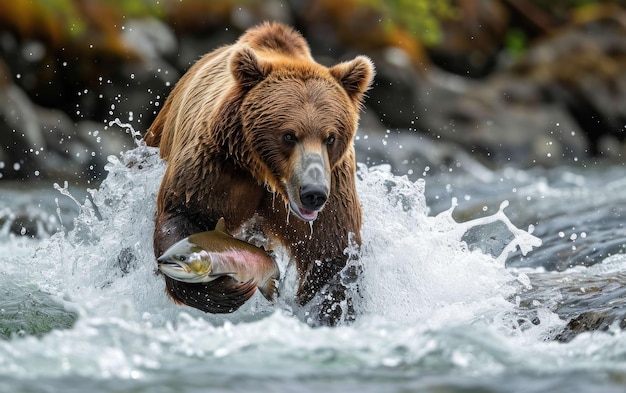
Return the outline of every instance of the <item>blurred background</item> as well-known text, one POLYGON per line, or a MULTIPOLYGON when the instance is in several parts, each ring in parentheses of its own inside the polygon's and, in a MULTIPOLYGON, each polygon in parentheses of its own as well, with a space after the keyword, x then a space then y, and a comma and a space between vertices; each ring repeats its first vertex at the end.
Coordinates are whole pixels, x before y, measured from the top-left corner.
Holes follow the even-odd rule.
POLYGON ((510 165, 523 168, 569 165, 584 166, 602 160, 622 162, 626 129, 626 9, 624 1, 550 0, 309 0, 21 0, 0 2, 0 185, 65 181, 96 186, 103 178, 108 156, 134 147, 134 138, 111 121, 131 124, 140 134, 146 131, 177 79, 203 54, 237 39, 244 30, 267 19, 294 25, 306 37, 317 61, 328 66, 361 54, 369 55, 377 66, 377 77, 366 104, 357 141, 358 160, 368 164, 391 163, 395 172, 419 178, 426 171, 443 171, 470 161, 485 169, 510 165))

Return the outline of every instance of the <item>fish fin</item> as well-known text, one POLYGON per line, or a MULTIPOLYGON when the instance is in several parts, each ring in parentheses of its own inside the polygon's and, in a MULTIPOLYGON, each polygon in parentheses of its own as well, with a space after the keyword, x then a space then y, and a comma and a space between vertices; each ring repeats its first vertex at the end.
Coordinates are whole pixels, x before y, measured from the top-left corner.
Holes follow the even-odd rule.
POLYGON ((279 295, 278 286, 279 272, 277 266, 276 268, 275 274, 266 281, 263 285, 259 285, 258 288, 261 293, 270 303, 274 304, 275 300, 279 295))
POLYGON ((215 230, 220 232, 227 233, 226 228, 225 221, 223 217, 221 217, 218 221, 215 227, 215 230))
POLYGON ((184 283, 165 276, 167 294, 177 303, 182 303, 209 313, 229 313, 233 312, 242 306, 254 293, 256 289, 256 282, 252 280, 245 283, 241 283, 229 276, 222 276, 208 283, 184 283))
POLYGON ((220 297, 225 302, 233 302, 237 303, 241 301, 241 305, 251 298, 257 287, 257 282, 252 279, 243 283, 230 276, 221 276, 224 278, 217 278, 216 280, 221 280, 221 290, 220 297))

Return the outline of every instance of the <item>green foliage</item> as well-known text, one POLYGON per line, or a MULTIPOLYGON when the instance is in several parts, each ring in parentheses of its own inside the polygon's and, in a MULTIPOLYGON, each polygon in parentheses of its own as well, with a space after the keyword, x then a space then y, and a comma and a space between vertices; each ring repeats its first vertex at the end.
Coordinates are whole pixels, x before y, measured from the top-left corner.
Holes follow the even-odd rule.
POLYGON ((57 20, 67 27, 66 33, 70 36, 78 36, 84 33, 86 26, 72 0, 35 0, 33 5, 41 11, 44 18, 48 20, 57 20))
POLYGON ((440 23, 441 19, 455 19, 459 17, 459 10, 452 4, 452 0, 357 0, 364 5, 378 11, 383 15, 383 22, 387 24, 388 28, 396 26, 402 27, 428 45, 436 44, 441 41, 442 35, 440 23))
POLYGON ((89 28, 88 21, 83 15, 83 11, 81 5, 86 7, 90 6, 97 6, 98 8, 111 10, 113 14, 117 15, 121 18, 136 17, 147 17, 151 16, 156 17, 163 18, 165 14, 165 8, 163 4, 166 0, 85 0, 81 1, 69 0, 32 0, 34 5, 42 14, 45 20, 56 20, 61 22, 66 29, 65 33, 71 37, 78 37, 85 33, 89 28))
POLYGON ((507 52, 512 59, 516 59, 520 57, 528 47, 528 38, 524 31, 520 29, 515 28, 511 28, 507 33, 505 39, 505 47, 507 52))
POLYGON ((164 3, 169 2, 166 0, 99 0, 105 4, 110 4, 120 12, 125 17, 146 17, 148 16, 163 17, 165 13, 164 3))

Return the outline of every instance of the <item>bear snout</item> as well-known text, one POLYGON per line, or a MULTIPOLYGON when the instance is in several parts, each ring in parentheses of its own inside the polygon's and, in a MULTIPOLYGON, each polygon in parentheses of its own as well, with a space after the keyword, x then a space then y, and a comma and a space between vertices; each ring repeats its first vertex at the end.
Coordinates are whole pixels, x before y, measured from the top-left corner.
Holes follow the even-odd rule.
POLYGON ((321 154, 308 152, 303 153, 301 173, 299 180, 299 196, 301 207, 306 210, 313 211, 321 210, 328 198, 330 183, 330 174, 328 168, 327 158, 321 154))
POLYGON ((316 152, 307 152, 302 149, 301 154, 295 161, 297 164, 292 171, 292 175, 286 184, 287 197, 291 211, 295 213, 299 218, 305 221, 314 221, 328 200, 331 186, 329 166, 327 157, 316 152))
POLYGON ((325 203, 328 197, 328 192, 326 187, 316 184, 307 184, 300 188, 300 198, 302 206, 305 209, 315 211, 321 209, 325 203))

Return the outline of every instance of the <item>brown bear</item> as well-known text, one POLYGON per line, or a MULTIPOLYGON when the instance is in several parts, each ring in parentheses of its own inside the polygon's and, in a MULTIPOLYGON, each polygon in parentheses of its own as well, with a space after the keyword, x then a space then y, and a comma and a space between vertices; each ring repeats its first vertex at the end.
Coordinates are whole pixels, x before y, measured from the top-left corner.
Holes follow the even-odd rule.
MULTIPOLYGON (((365 55, 329 68, 314 62, 307 43, 301 35, 290 27, 277 23, 265 23, 247 31, 237 42, 208 53, 190 68, 175 86, 145 136, 147 145, 160 147, 160 156, 168 162, 158 195, 153 248, 157 257, 175 242, 194 233, 213 229, 220 217, 224 217, 229 232, 234 233, 244 225, 252 225, 274 244, 284 246, 295 261, 299 280, 296 296, 300 305, 308 304, 321 290, 325 295, 312 306, 319 323, 334 324, 344 311, 338 303, 346 304, 338 275, 349 259, 343 252, 353 242, 360 245, 361 209, 355 186, 356 167, 353 143, 363 98, 373 79, 375 67, 365 55)), ((232 312, 244 303, 246 288, 227 276, 210 283, 184 283, 165 277, 167 292, 174 300, 211 313, 232 312)))

